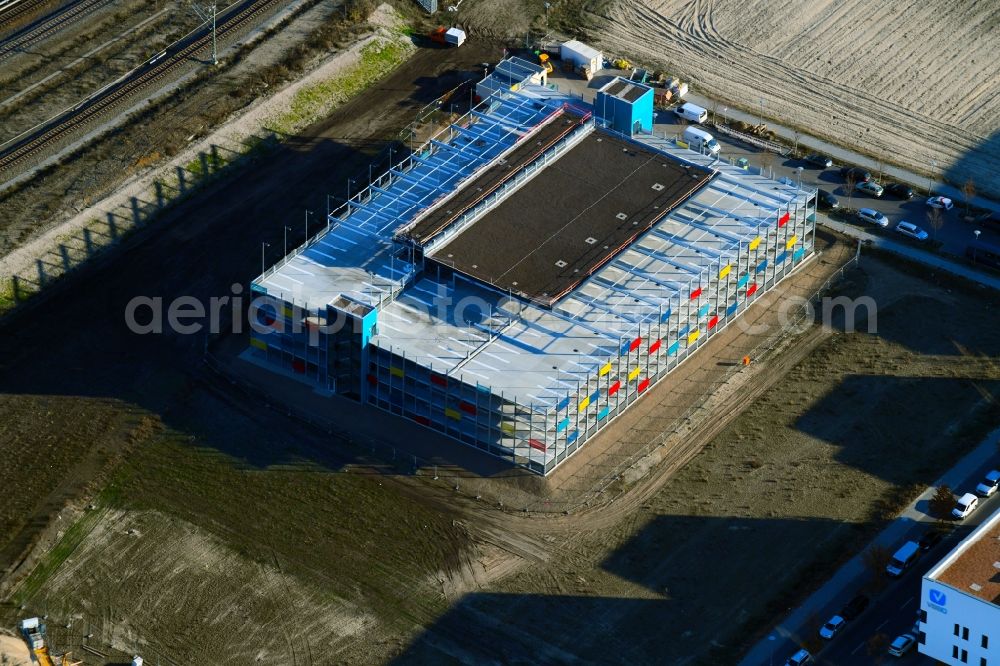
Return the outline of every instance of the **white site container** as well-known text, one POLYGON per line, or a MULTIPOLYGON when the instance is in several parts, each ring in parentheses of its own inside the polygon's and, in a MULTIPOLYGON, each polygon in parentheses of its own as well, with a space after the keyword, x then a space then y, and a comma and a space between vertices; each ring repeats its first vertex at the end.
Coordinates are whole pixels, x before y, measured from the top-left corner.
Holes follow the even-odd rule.
POLYGON ((466 40, 466 34, 463 30, 456 28, 450 28, 445 33, 445 40, 447 43, 457 47, 462 45, 466 40))
POLYGON ((576 40, 572 40, 562 44, 560 48, 560 56, 563 61, 568 61, 573 63, 574 68, 583 67, 589 68, 591 73, 595 74, 603 68, 603 61, 602 54, 595 49, 583 43, 576 40))

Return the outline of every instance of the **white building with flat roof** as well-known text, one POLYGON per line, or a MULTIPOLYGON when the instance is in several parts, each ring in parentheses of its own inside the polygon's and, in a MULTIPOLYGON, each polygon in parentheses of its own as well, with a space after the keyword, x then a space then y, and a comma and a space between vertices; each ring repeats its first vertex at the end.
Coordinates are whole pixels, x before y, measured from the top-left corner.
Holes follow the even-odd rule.
POLYGON ((946 664, 982 666, 1000 666, 1000 511, 997 511, 924 576, 921 587, 919 652, 946 664))

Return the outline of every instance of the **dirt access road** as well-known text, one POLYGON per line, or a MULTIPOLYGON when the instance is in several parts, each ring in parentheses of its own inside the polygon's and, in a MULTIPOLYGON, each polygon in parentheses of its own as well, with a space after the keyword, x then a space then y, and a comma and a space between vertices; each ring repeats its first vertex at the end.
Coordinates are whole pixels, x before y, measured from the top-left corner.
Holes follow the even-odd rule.
MULTIPOLYGON (((323 194, 365 167, 382 134, 394 134, 418 106, 454 84, 450 72, 497 56, 494 48, 469 45, 457 51, 422 51, 391 77, 260 163, 178 207, 110 257, 52 291, 51 298, 0 322, 0 390, 8 401, 8 419, 37 419, 17 432, 17 451, 0 451, 9 460, 62 443, 59 427, 78 428, 90 417, 89 401, 115 401, 156 423, 108 425, 128 453, 99 501, 94 528, 49 579, 30 580, 0 613, 11 624, 21 603, 72 623, 51 622, 58 646, 90 633, 122 655, 134 648, 173 663, 313 663, 451 659, 456 661, 693 660, 721 649, 730 656, 768 608, 796 591, 826 552, 847 551, 854 535, 876 525, 886 497, 961 450, 966 414, 941 396, 955 396, 967 406, 994 389, 993 365, 968 360, 996 359, 996 303, 976 293, 950 293, 920 278, 882 273, 872 283, 887 286, 890 304, 906 293, 919 295, 905 308, 888 307, 883 339, 861 334, 842 336, 857 347, 826 347, 832 332, 810 328, 760 373, 755 392, 733 394, 711 414, 737 415, 748 402, 773 406, 766 414, 751 412, 744 430, 719 434, 724 419, 697 434, 715 441, 675 477, 670 465, 613 494, 615 502, 573 515, 548 517, 506 513, 457 497, 450 486, 378 472, 284 417, 192 376, 203 347, 199 337, 139 337, 125 330, 121 313, 131 296, 222 295, 257 271, 262 239, 279 250, 286 221, 295 229, 303 206, 323 210, 323 194), (858 440, 854 433, 879 413, 893 413, 899 395, 918 395, 904 416, 922 438, 917 467, 886 468, 901 443, 874 429, 858 440), (788 370, 805 391, 770 386, 788 370), (963 321, 977 311, 982 326, 953 331, 948 322, 963 321), (731 552, 751 553, 742 569, 724 566, 731 552), (930 310, 937 314, 917 338, 912 322, 930 310), (842 394, 849 412, 825 399, 842 394), (866 376, 863 392, 853 386, 853 375, 866 376), (55 397, 81 405, 77 416, 55 397), (825 353, 805 359, 817 344, 825 353)), ((40 505, 65 489, 45 471, 25 480, 14 465, 0 481, 40 505)), ((95 430, 93 447, 107 447, 109 436, 95 430)), ((719 360, 702 352, 699 362, 712 367, 719 360)))
MULTIPOLYGON (((24 546, 29 545, 56 509, 81 492, 120 451, 147 446, 156 433, 142 424, 145 417, 168 424, 200 399, 185 370, 198 365, 203 339, 179 336, 145 337, 132 335, 124 326, 124 307, 133 296, 194 296, 206 302, 209 297, 228 295, 232 284, 243 284, 260 269, 261 242, 270 243, 268 261, 276 260, 282 247, 284 224, 292 226, 288 242, 302 243, 302 210, 324 211, 326 193, 341 194, 347 179, 367 172, 368 159, 412 119, 416 110, 459 83, 463 75, 498 52, 492 45, 469 44, 458 50, 422 49, 385 81, 375 85, 324 122, 292 139, 243 171, 163 215, 159 221, 129 238, 122 247, 53 289, 45 298, 0 321, 0 387, 3 436, 0 440, 0 457, 13 462, 0 471, 0 483, 12 501, 5 501, 0 544, 0 572, 19 562, 24 546), (78 478, 76 461, 92 459, 91 475, 78 478)), ((202 415, 212 427, 228 419, 242 424, 247 416, 238 409, 202 415)), ((278 440, 292 435, 286 424, 277 432, 260 429, 278 440)))
POLYGON ((691 79, 695 90, 729 104, 757 113, 762 99, 764 116, 921 173, 942 177, 958 187, 972 177, 980 193, 1000 197, 1000 63, 993 55, 1000 50, 1000 21, 993 3, 958 3, 947 0, 905 0, 874 4, 861 0, 748 0, 618 0, 584 3, 594 13, 579 14, 589 32, 606 54, 622 54, 691 79))

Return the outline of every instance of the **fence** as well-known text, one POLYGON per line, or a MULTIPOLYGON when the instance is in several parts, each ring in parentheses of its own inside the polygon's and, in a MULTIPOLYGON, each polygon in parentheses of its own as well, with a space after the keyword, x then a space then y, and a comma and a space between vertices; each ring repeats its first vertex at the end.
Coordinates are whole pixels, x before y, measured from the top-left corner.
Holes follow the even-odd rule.
MULTIPOLYGON (((589 504, 592 499, 602 494, 629 469, 656 449, 666 443, 670 436, 683 424, 691 421, 693 416, 704 408, 713 391, 707 391, 666 429, 641 449, 629 456, 598 481, 596 485, 581 498, 574 508, 589 504)), ((824 294, 836 283, 842 280, 846 272, 852 265, 857 266, 860 256, 856 254, 847 261, 810 296, 803 304, 802 309, 792 321, 787 322, 777 334, 763 341, 747 354, 752 359, 757 360, 763 357, 780 343, 788 333, 802 324, 811 313, 810 305, 819 304, 824 294)), ((742 370, 742 366, 733 366, 714 386, 721 386, 742 370)), ((815 254, 814 259, 821 255, 815 254)))
POLYGON ((734 130, 726 125, 714 122, 712 124, 715 129, 721 133, 743 142, 749 144, 767 151, 776 153, 784 157, 791 153, 791 149, 782 144, 762 139, 755 136, 734 130))
MULTIPOLYGON (((370 455, 371 459, 359 458, 358 462, 369 468, 382 466, 387 473, 420 475, 453 487, 453 493, 479 500, 483 499, 479 494, 467 493, 457 481, 476 476, 447 465, 406 452, 392 443, 368 437, 362 440, 345 433, 335 431, 335 424, 276 399, 275 395, 229 373, 225 364, 206 349, 204 357, 205 368, 213 375, 262 405, 328 435, 333 445, 351 445, 360 456, 370 455)), ((698 412, 706 409, 706 403, 716 388, 728 381, 741 370, 741 366, 733 366, 664 431, 640 449, 626 457, 605 474, 598 478, 590 488, 565 501, 541 499, 517 507, 524 510, 549 513, 556 512, 569 512, 590 504, 593 499, 603 494, 628 470, 667 442, 669 438, 681 425, 692 421, 698 412)), ((859 257, 856 253, 816 290, 803 304, 801 311, 776 334, 763 341, 749 353, 752 359, 760 359, 786 338, 787 333, 799 326, 809 317, 812 304, 820 302, 824 294, 844 277, 847 271, 858 263, 859 257)), ((504 506, 498 495, 496 505, 504 506)))

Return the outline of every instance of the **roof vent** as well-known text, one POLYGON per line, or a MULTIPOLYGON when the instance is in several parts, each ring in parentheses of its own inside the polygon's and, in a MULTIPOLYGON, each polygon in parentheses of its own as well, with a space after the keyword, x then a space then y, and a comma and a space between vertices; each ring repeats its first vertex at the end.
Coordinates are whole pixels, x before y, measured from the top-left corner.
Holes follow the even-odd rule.
POLYGON ((621 212, 616 215, 616 219, 622 220, 626 220, 628 217, 627 213, 621 212))
POLYGON ((982 586, 976 583, 973 583, 969 586, 972 591, 979 593, 982 589, 982 586))
POLYGON ((584 240, 588 244, 593 245, 597 243, 597 239, 592 237, 589 237, 584 240))
POLYGON ((563 268, 567 266, 567 262, 562 260, 555 261, 555 265, 560 268, 563 268))
POLYGON ((650 188, 656 191, 662 191, 665 187, 663 184, 659 183, 654 183, 650 188))
POLYGON ((997 569, 1000 569, 1000 561, 998 561, 993 563, 993 567, 997 569))

